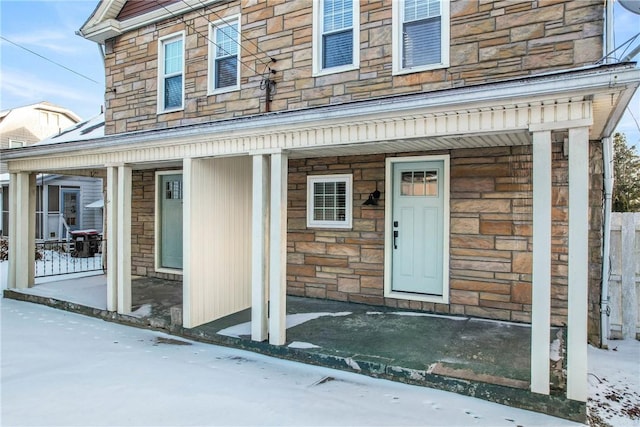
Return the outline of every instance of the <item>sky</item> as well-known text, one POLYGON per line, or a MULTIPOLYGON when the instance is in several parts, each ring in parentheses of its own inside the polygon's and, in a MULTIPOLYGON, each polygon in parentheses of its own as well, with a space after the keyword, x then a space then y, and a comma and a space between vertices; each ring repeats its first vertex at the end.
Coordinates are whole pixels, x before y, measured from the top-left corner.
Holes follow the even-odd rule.
MULTIPOLYGON (((89 80, 0 39, 0 111, 43 101, 48 101, 71 110, 84 119, 89 119, 100 113, 101 106, 104 102, 104 68, 101 55, 96 44, 75 34, 92 13, 98 3, 96 0, 46 1, 14 0, 0 0, 0 35, 5 38, 52 60, 94 81, 89 80)), ((619 46, 640 31, 640 16, 632 14, 616 3, 614 7, 615 45, 619 46)), ((617 130, 626 133, 629 144, 640 148, 640 91, 632 100, 617 130)), ((640 55, 636 55, 635 60, 640 62, 640 55)), ((639 36, 634 45, 640 43, 639 36)))

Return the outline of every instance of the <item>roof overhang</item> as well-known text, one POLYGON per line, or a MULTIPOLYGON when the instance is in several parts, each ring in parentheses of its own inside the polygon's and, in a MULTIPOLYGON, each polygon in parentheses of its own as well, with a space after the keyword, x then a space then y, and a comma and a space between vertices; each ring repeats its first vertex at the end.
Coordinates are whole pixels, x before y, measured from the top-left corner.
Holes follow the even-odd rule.
POLYGON ((117 134, 89 140, 12 149, 2 153, 11 170, 29 170, 45 167, 57 170, 69 167, 100 167, 113 162, 137 163, 178 162, 185 157, 208 157, 242 155, 280 150, 288 152, 291 157, 316 157, 320 156, 412 151, 531 144, 531 132, 543 130, 560 131, 575 127, 590 127, 590 140, 597 140, 611 135, 640 82, 640 71, 632 63, 601 66, 494 83, 376 99, 301 110, 277 112, 170 128, 117 134))
POLYGON ((103 0, 98 5, 92 14, 77 33, 88 40, 103 44, 108 39, 118 36, 125 33, 157 22, 172 16, 179 16, 190 11, 199 9, 209 4, 222 1, 224 0, 183 0, 179 2, 160 7, 160 8, 147 13, 129 18, 121 21, 117 20, 118 15, 126 3, 126 0, 103 0))

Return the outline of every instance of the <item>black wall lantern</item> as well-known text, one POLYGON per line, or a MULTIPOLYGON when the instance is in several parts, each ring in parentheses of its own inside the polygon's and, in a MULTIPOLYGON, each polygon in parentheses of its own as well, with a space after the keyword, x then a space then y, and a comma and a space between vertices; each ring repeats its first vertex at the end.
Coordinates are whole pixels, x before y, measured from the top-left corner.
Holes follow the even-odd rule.
POLYGON ((374 192, 370 193, 368 199, 362 204, 365 205, 369 205, 376 206, 378 205, 378 201, 381 195, 380 191, 376 190, 374 192))

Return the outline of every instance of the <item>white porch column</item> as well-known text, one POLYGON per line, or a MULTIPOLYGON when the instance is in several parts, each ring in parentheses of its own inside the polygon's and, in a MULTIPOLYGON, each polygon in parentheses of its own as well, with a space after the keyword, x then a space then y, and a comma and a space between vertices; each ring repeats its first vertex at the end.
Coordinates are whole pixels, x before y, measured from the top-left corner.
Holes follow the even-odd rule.
POLYGON ((117 311, 121 314, 131 313, 131 207, 132 185, 132 171, 130 166, 124 165, 118 167, 117 192, 117 252, 116 256, 118 268, 117 271, 117 311))
POLYGON ((287 186, 288 156, 284 153, 271 154, 271 174, 270 233, 269 245, 270 243, 269 286, 270 303, 269 310, 269 343, 275 345, 283 345, 286 340, 286 274, 287 252, 287 186))
POLYGON ((107 270, 106 274, 107 278, 107 311, 117 311, 118 303, 117 294, 118 263, 118 253, 117 249, 118 233, 118 168, 113 166, 107 166, 107 182, 105 206, 106 210, 106 260, 107 270))
MULTIPOLYGON (((9 206, 7 206, 9 213, 9 232, 8 236, 10 246, 14 242, 18 242, 17 231, 17 225, 16 218, 18 217, 17 206, 17 186, 18 174, 14 173, 10 173, 9 192, 9 206)), ((8 288, 16 288, 16 284, 17 278, 16 273, 18 260, 16 248, 15 248, 8 253, 8 273, 7 282, 8 288)))
POLYGON ((587 328, 588 296, 588 281, 589 261, 588 257, 589 207, 589 150, 588 131, 587 127, 569 129, 569 223, 568 288, 567 387, 567 398, 582 401, 587 401, 587 328))
POLYGON ((267 248, 267 233, 269 229, 268 188, 268 157, 264 155, 253 155, 252 194, 252 285, 251 318, 251 335, 253 341, 263 341, 267 339, 268 315, 267 297, 268 287, 268 266, 269 254, 267 248))
POLYGON ((533 132, 533 261, 532 284, 532 318, 531 341, 531 392, 549 395, 550 357, 550 319, 551 255, 551 230, 552 212, 551 208, 552 176, 551 131, 546 131, 533 132))
POLYGON ((9 255, 9 268, 8 287, 22 289, 34 286, 35 268, 35 197, 36 193, 35 180, 35 175, 21 172, 22 173, 11 174, 10 191, 10 241, 11 249, 9 255))
MULTIPOLYGON (((187 157, 183 159, 182 181, 183 189, 183 288, 183 298, 182 323, 184 328, 190 328, 194 326, 193 316, 193 311, 195 308, 192 303, 192 293, 194 293, 193 272, 192 263, 193 259, 192 244, 193 246, 192 227, 194 222, 192 204, 194 202, 193 195, 193 177, 194 159, 187 157)), ((161 246, 158 241, 157 246, 161 246)))

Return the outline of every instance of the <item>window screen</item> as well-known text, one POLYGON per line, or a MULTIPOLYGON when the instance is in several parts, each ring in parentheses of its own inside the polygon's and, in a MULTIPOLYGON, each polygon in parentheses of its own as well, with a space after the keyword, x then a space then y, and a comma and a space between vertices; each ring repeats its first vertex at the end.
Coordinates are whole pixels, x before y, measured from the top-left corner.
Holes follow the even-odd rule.
POLYGON ((170 109, 181 108, 183 101, 183 42, 181 36, 180 38, 168 40, 162 43, 163 55, 162 68, 162 95, 163 109, 170 109))
POLYGON ((322 57, 323 68, 328 68, 351 64, 353 63, 353 4, 352 0, 324 0, 323 5, 322 57))
POLYGON ((228 25, 220 26, 214 26, 215 42, 214 86, 216 89, 234 86, 238 85, 238 23, 235 22, 228 25))
POLYGON ((440 0, 405 0, 403 11, 404 15, 402 27, 402 68, 409 68, 442 62, 441 61, 441 7, 440 0))

